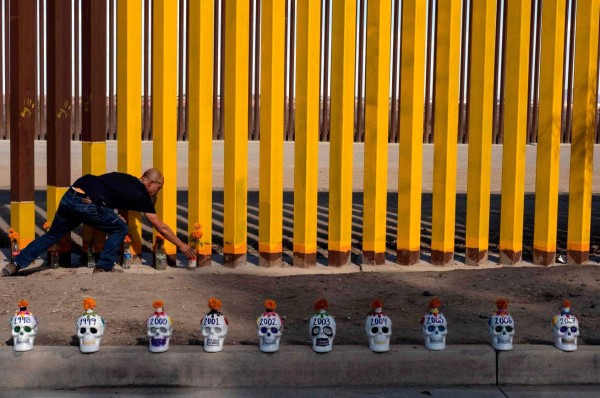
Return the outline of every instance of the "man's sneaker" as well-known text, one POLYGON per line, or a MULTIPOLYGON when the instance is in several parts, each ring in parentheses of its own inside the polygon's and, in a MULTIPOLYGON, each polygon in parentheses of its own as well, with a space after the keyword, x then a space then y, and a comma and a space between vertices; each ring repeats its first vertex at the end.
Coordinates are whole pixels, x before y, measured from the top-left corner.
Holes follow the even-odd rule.
POLYGON ((19 267, 13 262, 11 262, 5 266, 2 270, 3 277, 4 276, 12 276, 16 275, 19 269, 19 267))

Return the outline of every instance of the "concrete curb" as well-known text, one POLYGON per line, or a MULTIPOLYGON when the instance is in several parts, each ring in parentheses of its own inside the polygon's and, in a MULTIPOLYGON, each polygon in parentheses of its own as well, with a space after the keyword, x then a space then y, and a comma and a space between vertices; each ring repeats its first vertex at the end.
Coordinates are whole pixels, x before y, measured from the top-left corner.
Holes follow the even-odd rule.
POLYGON ((496 381, 496 354, 489 345, 455 345, 438 352, 430 351, 421 346, 393 346, 389 352, 378 354, 371 352, 366 346, 335 346, 332 352, 325 354, 314 353, 310 346, 283 346, 278 353, 270 354, 261 353, 256 346, 226 346, 222 353, 206 354, 200 346, 173 346, 166 353, 152 354, 143 346, 105 346, 95 354, 80 354, 78 347, 39 346, 29 352, 17 353, 10 347, 0 347, 0 384, 5 388, 67 388, 117 386, 164 386, 209 387, 287 386, 291 387, 330 386, 473 385, 494 385, 496 381))
POLYGON ((515 345, 512 351, 498 352, 498 384, 503 385, 562 385, 595 384, 600 384, 600 346, 579 346, 577 351, 571 352, 564 352, 551 345, 515 345))

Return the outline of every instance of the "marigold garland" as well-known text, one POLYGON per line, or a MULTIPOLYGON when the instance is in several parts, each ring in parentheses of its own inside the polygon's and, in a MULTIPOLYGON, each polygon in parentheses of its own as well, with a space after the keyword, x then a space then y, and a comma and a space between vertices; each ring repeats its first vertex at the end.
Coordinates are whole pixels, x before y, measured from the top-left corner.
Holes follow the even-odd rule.
POLYGON ((163 308, 163 307, 164 304, 162 300, 154 300, 152 304, 155 309, 163 308))
POLYGON ((327 300, 325 298, 321 298, 316 301, 315 302, 313 306, 316 311, 325 310, 327 310, 329 305, 327 300))
POLYGON ((83 300, 83 306, 86 311, 95 309, 96 305, 96 300, 95 300, 92 298, 88 297, 83 300))
POLYGON ((126 234, 124 239, 124 243, 126 244, 130 244, 131 242, 131 238, 129 234, 126 234))
POLYGON ((195 231, 196 230, 202 229, 202 225, 199 223, 195 223, 193 227, 195 231))
POLYGON ((496 307, 500 310, 506 310, 508 306, 508 300, 505 298, 500 298, 496 300, 496 307))
POLYGON ((221 300, 217 299, 218 298, 211 297, 208 302, 208 305, 211 310, 220 311, 222 307, 222 303, 221 300))
POLYGON ((442 303, 441 302, 438 298, 435 298, 431 300, 429 304, 429 308, 432 309, 441 307, 442 303))
POLYGON ((46 231, 48 231, 50 229, 51 223, 48 221, 46 221, 43 225, 43 229, 46 231))
POLYGON ((197 229, 193 231, 191 235, 194 240, 198 240, 202 238, 203 234, 202 230, 201 229, 197 229))
POLYGON ((383 302, 379 299, 375 299, 371 302, 370 306, 372 309, 381 308, 383 307, 383 302))
POLYGON ((29 305, 28 301, 24 300, 20 300, 18 303, 18 307, 21 308, 27 308, 29 305))
POLYGON ((264 307, 266 310, 273 311, 275 310, 277 306, 275 301, 273 300, 265 300, 264 303, 264 307))

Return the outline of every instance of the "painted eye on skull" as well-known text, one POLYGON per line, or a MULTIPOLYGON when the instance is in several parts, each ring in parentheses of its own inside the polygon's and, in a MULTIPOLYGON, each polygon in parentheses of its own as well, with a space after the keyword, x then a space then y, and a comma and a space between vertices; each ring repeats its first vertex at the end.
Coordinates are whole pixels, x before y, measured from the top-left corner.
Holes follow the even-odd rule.
POLYGON ((159 329, 155 327, 150 327, 149 329, 151 333, 154 333, 152 334, 157 333, 155 332, 159 329))
POLYGON ((313 327, 311 332, 312 336, 316 336, 320 334, 320 328, 319 326, 315 326, 313 327))
POLYGON ((162 334, 167 333, 168 329, 167 328, 163 326, 164 327, 160 327, 160 330, 162 334))
POLYGON ((333 329, 331 327, 327 326, 326 325, 323 329, 324 334, 329 337, 333 336, 333 329))
POLYGON ((439 332, 443 332, 445 331, 445 327, 440 325, 440 326, 429 325, 427 330, 429 331, 427 332, 434 332, 436 329, 437 328, 439 332))
MULTIPOLYGON (((495 329, 496 332, 498 333, 502 332, 503 328, 502 326, 496 326, 495 329)), ((506 332, 511 333, 513 331, 513 327, 511 326, 506 326, 506 332)))
MULTIPOLYGON (((92 328, 94 327, 90 328, 90 333, 93 334, 97 334, 98 332, 97 328, 92 328)), ((80 334, 86 334, 87 328, 83 327, 81 328, 80 329, 80 334)))
MULTIPOLYGON (((379 329, 378 327, 373 327, 371 330, 372 334, 377 334, 379 329)), ((382 327, 381 329, 382 333, 387 334, 389 330, 388 327, 382 327)))
MULTIPOLYGON (((567 326, 563 326, 560 328, 560 332, 562 333, 566 333, 569 329, 567 326)), ((576 333, 577 331, 577 327, 574 326, 570 328, 572 333, 576 333)))
MULTIPOLYGON (((32 328, 28 326, 23 327, 23 329, 26 333, 30 333, 32 330, 32 328)), ((14 329, 15 333, 20 333, 21 329, 21 327, 19 326, 15 326, 14 329)))

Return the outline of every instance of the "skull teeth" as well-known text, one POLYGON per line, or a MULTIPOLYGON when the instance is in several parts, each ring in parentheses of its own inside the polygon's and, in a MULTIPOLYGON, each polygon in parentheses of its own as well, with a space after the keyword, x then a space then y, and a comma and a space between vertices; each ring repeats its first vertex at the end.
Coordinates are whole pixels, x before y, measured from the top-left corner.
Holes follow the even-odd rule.
POLYGON ((325 338, 317 338, 316 341, 316 346, 320 346, 321 347, 325 346, 329 346, 329 340, 325 338))

